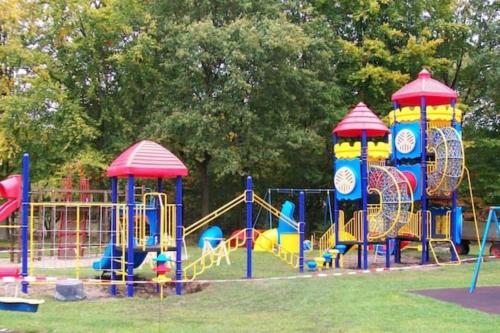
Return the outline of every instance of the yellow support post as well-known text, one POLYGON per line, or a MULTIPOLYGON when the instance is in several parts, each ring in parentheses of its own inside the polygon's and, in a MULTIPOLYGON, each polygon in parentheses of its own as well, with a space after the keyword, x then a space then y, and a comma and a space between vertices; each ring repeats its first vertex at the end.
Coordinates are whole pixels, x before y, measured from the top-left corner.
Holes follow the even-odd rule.
POLYGON ((30 244, 29 269, 29 275, 33 277, 33 272, 34 266, 33 268, 34 257, 33 259, 34 253, 34 207, 31 203, 30 208, 30 216, 29 220, 30 226, 30 244))

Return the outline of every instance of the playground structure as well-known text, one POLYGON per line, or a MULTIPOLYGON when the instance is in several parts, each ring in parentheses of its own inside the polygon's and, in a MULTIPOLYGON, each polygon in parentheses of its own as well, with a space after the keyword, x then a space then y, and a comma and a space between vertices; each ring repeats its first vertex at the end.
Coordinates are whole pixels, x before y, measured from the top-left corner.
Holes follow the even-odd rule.
POLYGON ((441 243, 450 248, 450 264, 460 263, 457 247, 461 240, 461 209, 457 204, 457 189, 466 171, 461 134, 461 112, 456 107, 457 93, 435 80, 424 69, 418 78, 393 94, 394 109, 387 117, 389 128, 362 102, 353 108, 333 130, 333 189, 277 189, 277 193, 298 194, 298 214, 295 214, 296 204, 285 200, 280 210, 272 205, 270 190, 264 199, 254 192, 251 176, 247 178, 245 190, 235 198, 211 213, 188 225, 183 224, 183 178, 189 174, 186 166, 171 152, 153 141, 142 141, 130 146, 111 163, 106 173, 111 180, 111 190, 107 201, 107 192, 98 192, 102 197, 97 201, 85 178, 80 178, 80 189, 75 192, 69 179, 64 183, 61 200, 48 200, 30 191, 29 154, 23 156, 23 176, 14 176, 0 183, 0 195, 9 200, 0 207, 0 220, 4 219, 21 206, 21 223, 16 226, 21 232, 21 271, 23 292, 27 292, 29 283, 39 283, 34 276, 51 274, 81 279, 86 283, 110 285, 110 294, 116 295, 118 286, 125 285, 128 297, 133 297, 136 272, 152 254, 156 257, 156 277, 148 281, 161 285, 173 281, 178 295, 182 294, 183 282, 195 280, 209 269, 222 263, 231 264, 230 254, 242 247, 246 252, 246 278, 253 278, 252 257, 254 251, 270 253, 300 272, 304 271, 306 250, 319 250, 319 256, 341 268, 345 254, 357 249, 357 267, 365 270, 369 268, 368 255, 370 245, 385 246, 385 266, 390 267, 392 252, 396 263, 401 260, 400 245, 415 242, 421 243, 422 265, 429 261, 429 250, 440 265, 435 249, 441 243), (307 242, 304 235, 305 220, 305 197, 307 193, 326 194, 325 219, 330 216, 330 225, 322 236, 307 242), (225 238, 220 228, 211 224, 230 211, 243 205, 245 213, 244 226, 225 238), (255 229, 254 210, 256 206, 268 214, 269 230, 255 229), (200 234, 197 246, 203 250, 199 258, 191 259, 187 252, 188 238, 200 234), (136 179, 145 179, 156 183, 155 190, 136 192, 136 179), (164 190, 164 179, 175 179, 174 200, 164 190), (126 180, 125 191, 119 191, 120 178, 126 180), (166 276, 172 266, 173 276, 166 276), (99 273, 101 278, 87 278, 99 273), (274 218, 277 222, 276 228, 272 228, 274 218))
MULTIPOLYGON (((342 255, 354 247, 358 249, 358 268, 368 269, 368 244, 385 244, 386 250, 394 242, 394 262, 400 262, 400 242, 421 242, 422 264, 429 262, 429 249, 438 264, 444 264, 439 261, 435 250, 438 245, 446 244, 450 250, 450 264, 459 264, 460 260, 456 247, 461 241, 461 209, 457 204, 457 189, 461 182, 465 171, 465 163, 461 133, 461 112, 456 107, 457 92, 430 77, 429 71, 422 70, 417 79, 400 88, 392 97, 394 109, 388 116, 389 130, 375 114, 361 102, 333 129, 334 198, 334 223, 319 240, 320 252, 336 249, 336 267, 340 267, 342 255), (339 207, 346 202, 358 202, 359 210, 354 210, 349 221, 344 220, 346 212, 339 207), (354 144, 346 141, 355 139, 354 144)), ((391 250, 386 253, 385 267, 390 267, 391 250)))
MULTIPOLYGON (((229 264, 229 254, 241 246, 246 246, 248 256, 246 277, 252 278, 252 246, 258 232, 252 228, 252 212, 254 204, 259 205, 288 225, 288 232, 297 234, 296 241, 303 240, 303 222, 297 222, 287 217, 253 192, 251 177, 247 182, 247 189, 239 196, 219 209, 186 227, 182 226, 182 179, 188 172, 184 164, 165 148, 151 141, 141 141, 131 146, 113 161, 107 169, 107 174, 111 179, 110 201, 106 200, 107 192, 97 191, 103 198, 97 202, 86 178, 80 178, 80 190, 72 190, 72 180, 66 177, 58 200, 45 201, 46 193, 30 191, 29 165, 30 159, 28 154, 24 154, 22 185, 20 176, 9 178, 0 184, 6 188, 0 194, 12 199, 4 204, 3 209, 9 208, 11 213, 21 205, 21 223, 15 227, 21 230, 21 261, 22 291, 27 293, 29 284, 54 283, 59 278, 77 278, 89 284, 110 285, 110 294, 116 295, 118 286, 125 284, 129 298, 134 295, 134 271, 144 264, 149 254, 154 254, 156 258, 168 258, 162 261, 155 260, 158 266, 155 270, 158 276, 149 282, 162 285, 172 279, 176 286, 176 294, 182 294, 182 281, 194 279, 215 263, 219 264, 222 258, 221 249, 229 264), (207 227, 209 223, 240 204, 245 204, 247 212, 247 226, 226 240, 218 234, 216 239, 209 239, 210 246, 203 252, 202 256, 183 267, 183 257, 187 259, 186 237, 207 227), (155 179, 157 184, 156 192, 146 191, 137 196, 135 184, 138 178, 155 179), (164 178, 175 178, 175 203, 171 203, 163 189, 164 178), (126 191, 118 192, 119 178, 126 178, 126 191), (165 276, 170 270, 165 264, 174 265, 175 279, 165 276), (53 275, 50 280, 39 281, 39 276, 53 275), (89 278, 97 273, 102 275, 98 278, 89 278), (120 193, 125 202, 119 200, 120 193), (17 202, 15 207, 10 201, 17 202)), ((268 250, 294 267, 303 267, 303 254, 293 252, 283 246, 278 246, 277 253, 272 247, 268 250)), ((19 273, 15 270, 2 271, 4 276, 15 276, 19 273)), ((288 240, 287 245, 299 249, 298 244, 292 244, 288 240)))

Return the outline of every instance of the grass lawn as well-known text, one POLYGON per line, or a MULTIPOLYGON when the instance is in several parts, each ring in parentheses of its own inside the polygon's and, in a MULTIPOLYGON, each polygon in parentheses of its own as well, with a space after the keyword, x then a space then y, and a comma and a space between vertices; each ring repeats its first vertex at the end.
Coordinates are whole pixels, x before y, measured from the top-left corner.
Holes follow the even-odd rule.
MULTIPOLYGON (((61 303, 48 297, 37 313, 0 312, 0 327, 23 332, 239 332, 455 332, 493 332, 500 324, 500 316, 491 315, 413 294, 410 290, 452 287, 468 287, 472 274, 473 264, 430 269, 377 273, 362 275, 286 280, 274 280, 247 282, 211 283, 202 291, 180 297, 169 296, 162 302, 159 297, 147 298, 102 298, 73 303, 61 303)), ((254 259, 255 277, 290 275, 295 273, 277 258, 265 253, 256 253, 254 259)), ((206 279, 243 277, 245 258, 243 250, 239 250, 231 256, 233 263, 230 267, 224 265, 213 268, 201 277, 206 279)), ((479 286, 500 284, 500 261, 483 263, 479 286)))

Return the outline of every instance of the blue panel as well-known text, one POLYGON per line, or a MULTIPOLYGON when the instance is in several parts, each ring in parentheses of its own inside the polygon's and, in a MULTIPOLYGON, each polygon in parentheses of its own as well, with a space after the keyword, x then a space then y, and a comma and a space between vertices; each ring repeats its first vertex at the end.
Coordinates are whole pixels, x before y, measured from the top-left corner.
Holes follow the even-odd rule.
MULTIPOLYGON (((295 205, 293 202, 286 200, 283 204, 281 209, 281 213, 280 216, 285 216, 289 219, 293 221, 294 221, 294 215, 295 205)), ((292 226, 284 220, 281 217, 278 222, 278 233, 297 233, 297 230, 292 226)))
POLYGON ((339 172, 343 168, 347 168, 350 172, 353 177, 354 186, 350 190, 339 190, 334 184, 336 191, 338 200, 356 200, 361 199, 361 164, 359 159, 345 160, 341 160, 335 160, 335 166, 334 183, 335 185, 335 178, 339 172))
POLYGON ((420 157, 421 153, 420 123, 416 122, 411 123, 399 123, 391 127, 392 139, 395 155, 397 159, 409 159, 416 158, 420 157), (403 135, 398 141, 400 140, 412 142, 412 148, 402 149, 398 149, 398 143, 395 138, 398 138, 398 134, 403 131, 410 135, 403 135))
POLYGON ((455 227, 454 232, 452 236, 452 240, 457 244, 461 244, 462 230, 463 220, 462 207, 458 207, 456 208, 455 221, 455 227))
POLYGON ((403 164, 402 165, 398 165, 397 168, 401 171, 410 171, 416 178, 417 184, 414 194, 413 192, 413 197, 414 201, 416 201, 420 200, 421 196, 421 169, 420 164, 407 165, 403 164))
POLYGON ((31 304, 23 302, 13 303, 0 301, 0 310, 10 311, 29 312, 37 312, 38 310, 38 304, 31 304))

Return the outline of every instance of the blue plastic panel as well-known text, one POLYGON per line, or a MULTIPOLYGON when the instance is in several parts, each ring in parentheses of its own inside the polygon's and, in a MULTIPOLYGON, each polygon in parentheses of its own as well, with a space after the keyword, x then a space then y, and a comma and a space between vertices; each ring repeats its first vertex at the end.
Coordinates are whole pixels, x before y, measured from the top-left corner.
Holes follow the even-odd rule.
POLYGON ((334 184, 338 200, 356 200, 361 199, 361 164, 359 159, 353 159, 351 160, 336 160, 335 165, 334 184))
POLYGON ((420 157, 421 153, 420 125, 417 121, 412 123, 399 123, 391 127, 392 141, 394 151, 396 159, 411 159, 420 157))

